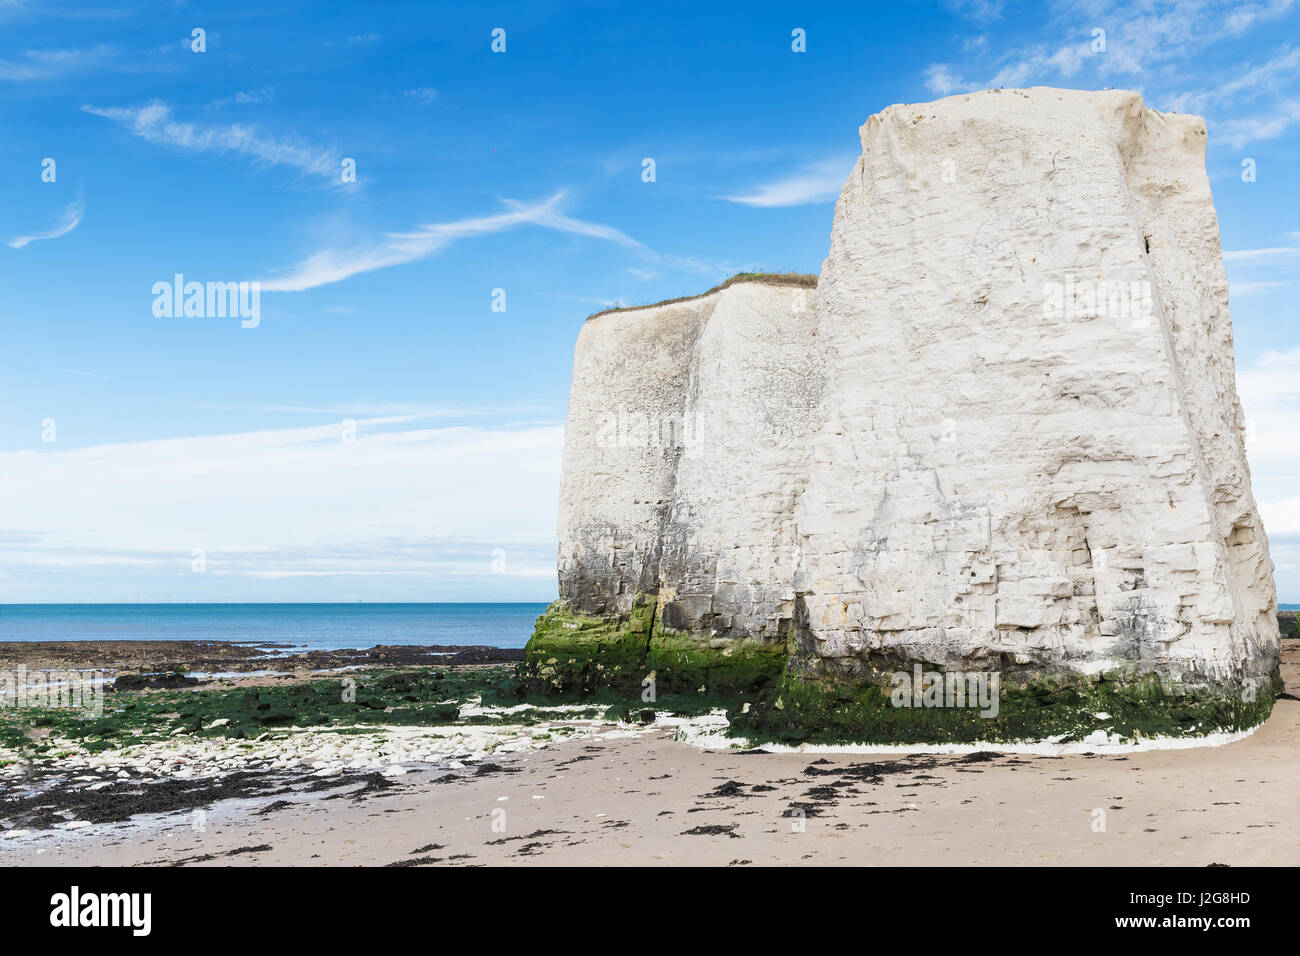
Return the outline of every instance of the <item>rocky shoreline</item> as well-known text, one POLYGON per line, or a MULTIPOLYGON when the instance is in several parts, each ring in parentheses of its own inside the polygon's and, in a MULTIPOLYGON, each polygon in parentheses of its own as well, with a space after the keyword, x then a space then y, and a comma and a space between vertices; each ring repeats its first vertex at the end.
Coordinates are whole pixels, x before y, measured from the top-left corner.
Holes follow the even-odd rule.
POLYGON ((271 645, 218 642, 119 641, 0 644, 0 670, 34 679, 43 671, 81 674, 94 689, 75 707, 0 699, 0 845, 19 845, 24 837, 192 811, 228 800, 299 800, 317 796, 362 799, 410 773, 448 781, 463 776, 500 772, 499 758, 610 730, 606 705, 529 706, 501 694, 511 683, 523 650, 478 646, 391 646, 284 654, 271 645))
POLYGON ((1300 638, 1300 623, 1297 619, 1298 612, 1294 610, 1279 610, 1277 614, 1280 634, 1283 639, 1293 639, 1300 638))
MULTIPOLYGON (((0 853, 58 834, 130 826, 151 818, 181 825, 185 815, 238 800, 254 814, 322 799, 359 801, 407 784, 421 788, 510 771, 518 760, 554 746, 642 737, 669 738, 715 752, 740 752, 752 744, 734 735, 745 727, 746 705, 705 694, 670 694, 648 705, 637 695, 592 694, 584 699, 562 700, 527 694, 529 669, 522 650, 475 647, 368 648, 290 655, 268 654, 264 645, 210 644, 160 647, 170 642, 114 642, 92 657, 96 668, 115 675, 102 698, 102 714, 0 705, 0 853), (212 677, 190 677, 202 664, 215 668, 212 677)), ((71 649, 52 655, 48 645, 2 644, 0 658, 9 668, 85 664, 71 649)), ((1287 658, 1300 646, 1287 641, 1287 658)))
POLYGON ((344 667, 444 664, 483 664, 522 661, 522 649, 472 645, 379 645, 366 649, 292 651, 293 645, 261 642, 207 641, 120 640, 99 641, 0 642, 0 670, 11 670, 22 664, 31 670, 102 670, 111 674, 136 674, 272 671, 286 673, 344 667))
MULTIPOLYGON (((569 702, 627 698, 646 692, 679 699, 707 697, 726 712, 730 734, 754 745, 912 745, 1065 743, 1166 738, 1194 739, 1246 733, 1265 722, 1284 683, 1280 670, 1248 679, 1234 693, 1170 681, 1136 663, 1083 673, 1066 668, 1046 670, 1007 652, 986 655, 977 671, 964 671, 941 664, 942 656, 920 660, 884 649, 874 650, 877 667, 868 674, 849 668, 809 667, 794 629, 785 639, 711 637, 673 626, 666 597, 646 592, 635 596, 627 612, 585 613, 561 598, 539 618, 518 673, 528 694, 569 702), (912 690, 899 698, 899 676, 912 677, 912 690)), ((1294 613, 1281 611, 1278 621, 1282 637, 1295 633, 1294 613)))

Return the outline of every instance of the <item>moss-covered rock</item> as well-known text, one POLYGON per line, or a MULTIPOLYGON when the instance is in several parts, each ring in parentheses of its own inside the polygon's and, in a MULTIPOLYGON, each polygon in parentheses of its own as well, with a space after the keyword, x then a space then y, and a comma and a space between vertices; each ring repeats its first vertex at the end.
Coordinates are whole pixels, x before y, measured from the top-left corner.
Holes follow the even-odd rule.
POLYGON ((760 694, 774 687, 784 670, 787 655, 785 642, 769 642, 750 639, 734 640, 713 640, 701 635, 657 628, 650 641, 644 666, 654 677, 658 693, 674 694, 701 693, 723 697, 733 697, 760 694))
POLYGON ((889 659, 838 677, 828 670, 809 669, 793 635, 786 641, 731 640, 665 627, 655 595, 638 595, 629 614, 617 620, 582 614, 557 601, 540 617, 519 669, 516 691, 520 698, 538 695, 629 703, 622 719, 635 720, 649 679, 653 680, 655 700, 672 699, 690 709, 708 705, 727 709, 731 734, 758 743, 1002 743, 1043 740, 1079 741, 1098 731, 1123 738, 1184 737, 1245 730, 1265 721, 1282 686, 1278 672, 1252 690, 1192 691, 1167 684, 1153 673, 1113 672, 1096 676, 1053 676, 1009 668, 984 673, 984 698, 951 695, 933 707, 920 691, 899 695, 891 685, 892 673, 915 673, 917 689, 937 672, 933 664, 889 659))
POLYGON ((722 699, 760 693, 772 687, 784 670, 787 654, 785 643, 754 640, 715 640, 703 635, 663 627, 656 595, 639 595, 626 619, 604 619, 573 611, 563 602, 553 603, 538 620, 519 672, 526 692, 571 696, 587 696, 599 694, 641 695, 653 680, 654 695, 704 694, 722 699))
POLYGON ((867 680, 834 680, 798 672, 788 665, 785 642, 723 641, 662 627, 653 595, 639 596, 627 620, 607 620, 575 613, 557 601, 539 620, 520 675, 528 691, 577 696, 639 695, 652 677, 657 695, 703 695, 728 708, 732 734, 757 742, 802 743, 938 743, 1011 742, 1051 738, 1076 742, 1097 731, 1121 737, 1192 736, 1249 729, 1265 720, 1282 685, 1277 674, 1253 692, 1191 692, 1169 687, 1153 674, 1112 673, 1093 677, 1034 677, 996 688, 996 707, 981 707, 973 700, 962 706, 925 706, 918 695, 913 706, 903 706, 889 686, 867 680))
POLYGON ((591 696, 605 690, 627 693, 639 688, 646 673, 644 666, 656 609, 655 598, 638 598, 626 619, 605 619, 570 610, 564 602, 555 602, 537 620, 534 632, 525 649, 525 660, 519 667, 519 675, 528 692, 548 695, 591 696))
POLYGON ((729 712, 730 733, 757 743, 867 743, 1006 743, 1054 738, 1064 742, 1079 741, 1097 731, 1127 739, 1158 737, 1187 737, 1249 729, 1265 721, 1282 686, 1277 674, 1253 691, 1205 693, 1182 692, 1164 685, 1158 677, 1110 674, 1095 677, 1037 678, 999 688, 995 715, 974 706, 900 706, 891 689, 876 684, 819 680, 787 674, 776 691, 741 710, 729 712))

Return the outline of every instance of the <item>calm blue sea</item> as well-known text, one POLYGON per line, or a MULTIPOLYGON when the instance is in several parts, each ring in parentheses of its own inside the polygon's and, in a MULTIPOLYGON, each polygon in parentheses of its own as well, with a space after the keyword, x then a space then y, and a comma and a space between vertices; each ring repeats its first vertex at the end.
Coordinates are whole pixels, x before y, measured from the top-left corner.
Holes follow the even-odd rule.
MULTIPOLYGON (((380 644, 427 644, 523 647, 531 634, 535 620, 545 609, 544 603, 324 603, 302 604, 255 603, 247 604, 0 604, 0 641, 117 640, 217 640, 285 644, 296 650, 365 648, 380 644)), ((1280 609, 1298 610, 1298 604, 1279 604, 1280 609)))
POLYGON ((545 603, 327 603, 301 604, 255 603, 239 604, 0 604, 0 641, 117 640, 208 640, 261 642, 291 645, 295 650, 365 648, 380 644, 524 646, 545 603))

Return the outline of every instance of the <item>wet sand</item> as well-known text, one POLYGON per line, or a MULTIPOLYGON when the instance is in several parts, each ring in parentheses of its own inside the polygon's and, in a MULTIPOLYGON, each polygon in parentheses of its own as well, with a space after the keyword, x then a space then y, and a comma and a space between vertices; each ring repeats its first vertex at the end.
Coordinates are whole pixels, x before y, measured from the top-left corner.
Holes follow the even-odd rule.
MULTIPOLYGON (((997 754, 882 756, 706 751, 675 741, 670 730, 616 731, 501 757, 485 773, 408 773, 385 789, 335 788, 328 798, 232 801, 208 807, 201 833, 188 812, 149 821, 97 825, 0 845, 0 865, 473 865, 477 864, 738 865, 824 864, 907 865, 1031 864, 1236 866, 1297 863, 1300 829, 1294 809, 1300 799, 1300 701, 1283 697, 1265 725, 1246 739, 1222 746, 1109 755, 1045 756, 997 754)), ((1300 644, 1285 642, 1283 673, 1291 693, 1298 688, 1300 644)))

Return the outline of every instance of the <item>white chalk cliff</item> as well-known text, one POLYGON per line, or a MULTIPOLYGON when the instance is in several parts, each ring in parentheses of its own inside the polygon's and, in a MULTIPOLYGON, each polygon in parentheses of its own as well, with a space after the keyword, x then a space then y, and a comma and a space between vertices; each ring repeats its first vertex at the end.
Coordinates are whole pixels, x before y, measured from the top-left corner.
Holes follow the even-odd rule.
POLYGON ((861 127, 862 154, 837 200, 829 253, 815 289, 742 281, 695 299, 595 315, 582 328, 575 359, 560 507, 560 595, 575 610, 611 618, 627 614, 638 595, 657 594, 662 626, 721 641, 796 638, 795 667, 807 675, 875 678, 905 661, 1089 675, 1124 667, 1195 687, 1235 688, 1276 670, 1278 638, 1272 564, 1249 482, 1218 227, 1204 165, 1206 130, 1201 118, 1147 110, 1137 93, 1036 89, 986 92, 885 109, 861 127))

